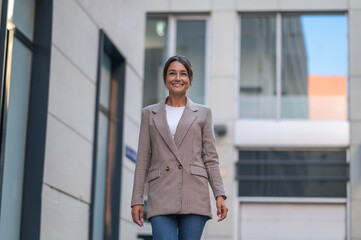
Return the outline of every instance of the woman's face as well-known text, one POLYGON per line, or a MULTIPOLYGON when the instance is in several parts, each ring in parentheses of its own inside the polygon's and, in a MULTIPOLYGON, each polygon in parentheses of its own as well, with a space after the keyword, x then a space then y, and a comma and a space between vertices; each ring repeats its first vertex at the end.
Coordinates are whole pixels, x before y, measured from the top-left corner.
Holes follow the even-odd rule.
POLYGON ((186 92, 190 85, 190 80, 188 74, 188 73, 185 67, 182 63, 175 61, 169 65, 167 72, 166 79, 166 86, 169 91, 169 94, 175 96, 181 96, 186 94, 186 92))

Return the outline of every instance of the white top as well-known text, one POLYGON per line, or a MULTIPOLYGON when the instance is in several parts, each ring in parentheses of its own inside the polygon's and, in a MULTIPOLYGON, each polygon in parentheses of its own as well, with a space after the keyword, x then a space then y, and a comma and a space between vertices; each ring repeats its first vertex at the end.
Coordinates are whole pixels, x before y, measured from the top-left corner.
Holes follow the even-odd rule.
POLYGON ((165 107, 166 111, 166 115, 169 128, 173 139, 175 139, 174 138, 178 124, 181 118, 185 108, 185 106, 181 107, 176 107, 170 106, 166 104, 165 107))

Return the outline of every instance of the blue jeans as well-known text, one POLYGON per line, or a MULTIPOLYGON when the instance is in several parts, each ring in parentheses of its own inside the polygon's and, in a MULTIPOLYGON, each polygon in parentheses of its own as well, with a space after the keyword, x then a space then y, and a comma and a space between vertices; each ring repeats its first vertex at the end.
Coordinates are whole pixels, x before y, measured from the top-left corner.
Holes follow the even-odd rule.
POLYGON ((209 218, 208 216, 193 214, 172 214, 170 215, 163 215, 151 217, 150 220, 152 228, 153 240, 200 240, 206 222, 209 218))

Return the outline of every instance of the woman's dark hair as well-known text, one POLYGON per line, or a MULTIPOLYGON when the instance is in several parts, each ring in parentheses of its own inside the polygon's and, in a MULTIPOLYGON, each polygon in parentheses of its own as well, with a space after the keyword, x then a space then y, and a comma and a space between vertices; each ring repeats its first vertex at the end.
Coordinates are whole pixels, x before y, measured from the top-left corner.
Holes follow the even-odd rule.
POLYGON ((168 69, 171 63, 176 61, 182 64, 183 64, 187 71, 189 79, 190 79, 190 83, 192 82, 193 78, 193 73, 192 66, 190 61, 187 57, 179 55, 175 55, 175 56, 170 57, 165 64, 163 71, 163 79, 165 84, 166 82, 166 78, 168 69))

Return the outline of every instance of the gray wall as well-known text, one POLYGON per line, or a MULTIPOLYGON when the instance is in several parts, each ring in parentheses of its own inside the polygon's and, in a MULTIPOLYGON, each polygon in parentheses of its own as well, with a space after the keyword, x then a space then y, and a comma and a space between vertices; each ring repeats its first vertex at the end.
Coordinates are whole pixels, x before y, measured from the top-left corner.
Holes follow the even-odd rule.
POLYGON ((349 107, 349 113, 351 129, 350 140, 351 164, 350 162, 351 188, 351 235, 353 240, 361 240, 361 159, 361 102, 361 70, 360 66, 361 58, 361 48, 360 44, 361 40, 361 30, 360 26, 361 20, 361 1, 351 0, 349 4, 349 83, 349 92, 350 96, 349 107))

